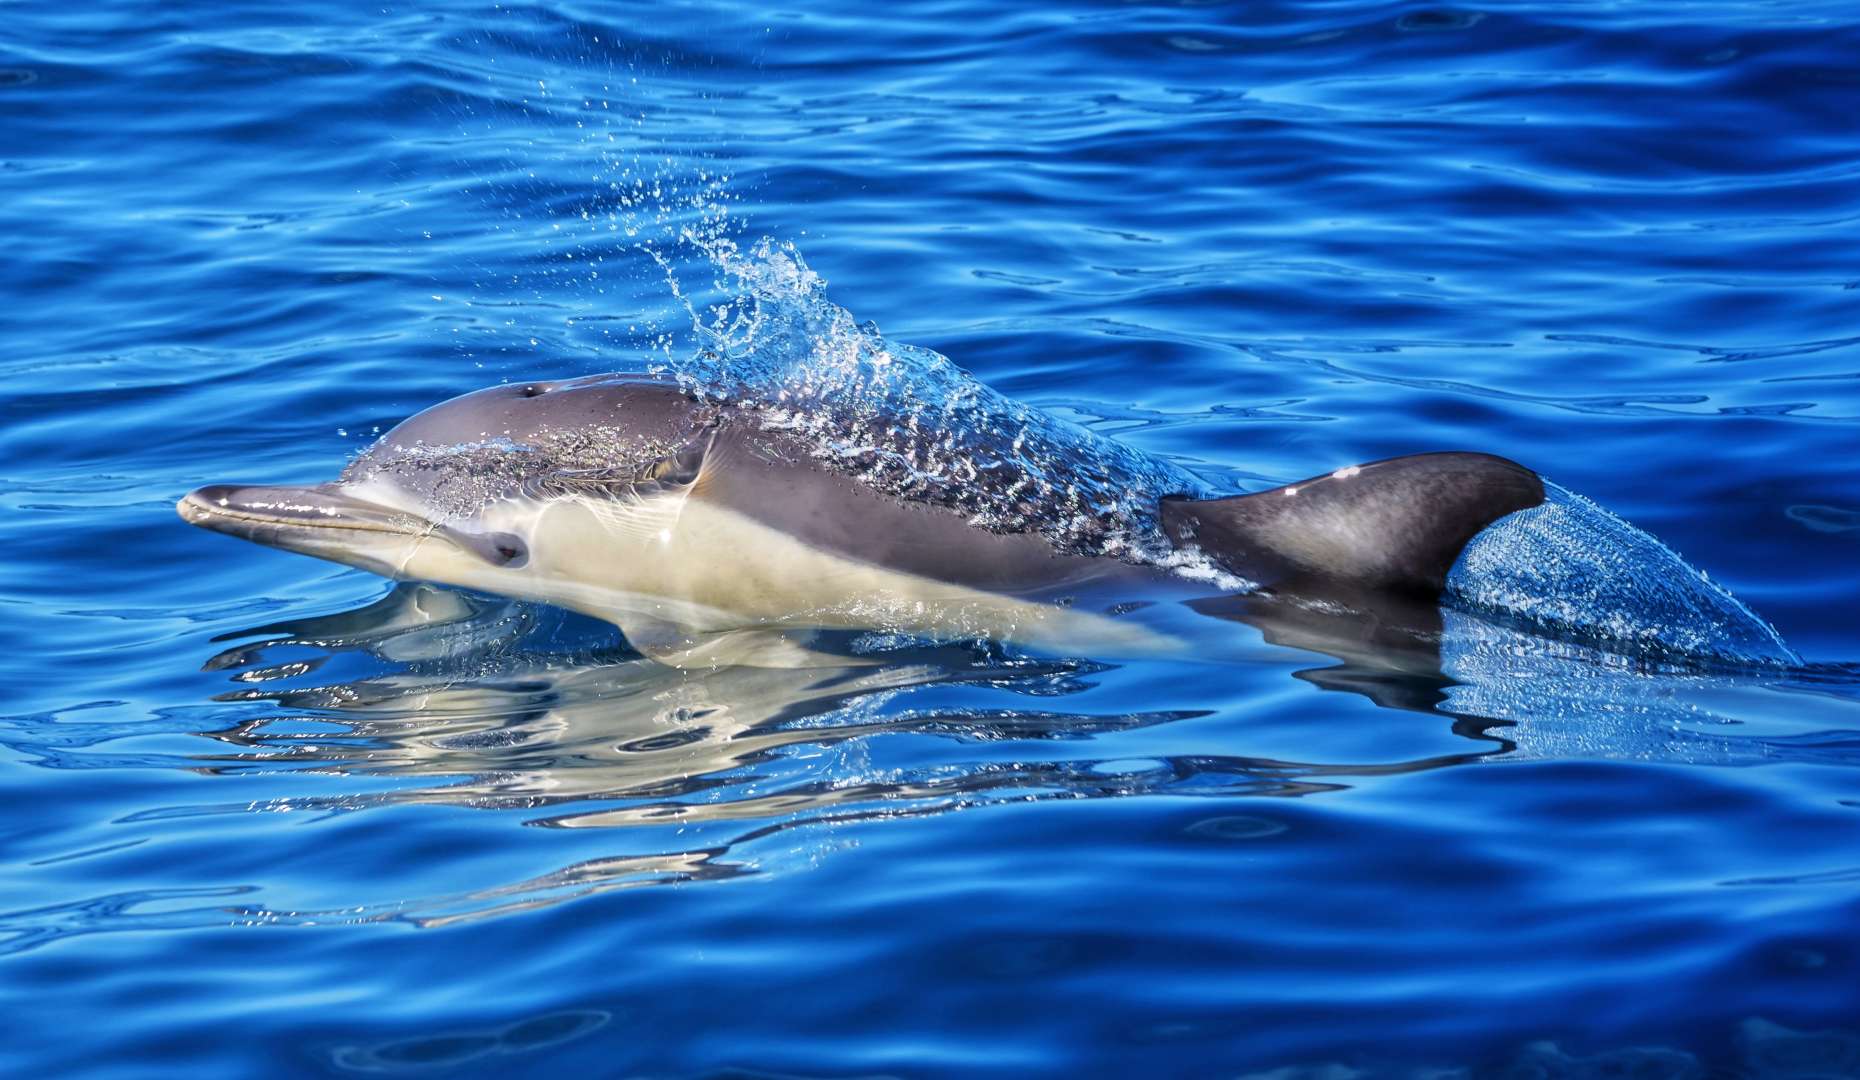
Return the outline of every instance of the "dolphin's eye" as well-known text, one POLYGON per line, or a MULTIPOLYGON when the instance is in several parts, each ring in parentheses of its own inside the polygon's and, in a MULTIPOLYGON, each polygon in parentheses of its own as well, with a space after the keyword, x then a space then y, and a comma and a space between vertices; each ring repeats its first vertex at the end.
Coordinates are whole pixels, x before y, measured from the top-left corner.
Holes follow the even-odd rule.
POLYGON ((529 553, 527 545, 522 537, 508 533, 461 533, 452 534, 455 541, 492 565, 504 568, 515 569, 526 565, 529 553))
POLYGON ((545 393, 545 388, 532 384, 523 387, 520 392, 523 397, 528 398, 533 398, 541 395, 545 393))

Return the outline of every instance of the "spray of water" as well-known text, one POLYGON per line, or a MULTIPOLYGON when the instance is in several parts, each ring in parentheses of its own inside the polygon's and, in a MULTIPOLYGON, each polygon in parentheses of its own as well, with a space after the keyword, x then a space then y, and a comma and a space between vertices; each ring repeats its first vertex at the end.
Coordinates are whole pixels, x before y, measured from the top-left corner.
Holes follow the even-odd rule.
POLYGON ((1773 627, 1665 545, 1588 500, 1551 483, 1542 505, 1512 515, 1474 537, 1449 577, 1449 600, 1460 608, 1501 624, 1520 626, 1546 636, 1598 644, 1616 651, 1645 656, 1703 656, 1750 664, 1797 664, 1801 662, 1773 627))
POLYGON ((1200 481, 1185 469, 998 394, 934 350, 888 341, 871 322, 862 323, 828 298, 824 283, 792 245, 764 239, 744 250, 727 243, 710 249, 733 298, 694 318, 702 346, 673 362, 672 371, 691 391, 757 412, 761 423, 796 434, 822 461, 890 495, 952 507, 986 530, 1041 532, 1063 551, 1145 561, 1175 559, 1155 520, 1159 498, 1172 493, 1206 494, 1200 481))

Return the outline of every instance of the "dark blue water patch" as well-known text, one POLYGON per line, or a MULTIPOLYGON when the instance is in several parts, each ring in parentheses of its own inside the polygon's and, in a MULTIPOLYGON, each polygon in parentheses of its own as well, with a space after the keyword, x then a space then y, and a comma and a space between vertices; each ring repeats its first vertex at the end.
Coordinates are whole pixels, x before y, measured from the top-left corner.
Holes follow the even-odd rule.
POLYGON ((1847 1075, 1860 1069, 1854 953, 1857 536, 1856 147, 1851 117, 1859 23, 1845 4, 1380 3, 1001 7, 949 0, 894 10, 701 4, 682 8, 12 5, 0 34, 0 374, 0 674, 2 1071, 24 1075, 431 1075, 555 1071, 687 1074, 1847 1075), (669 279, 704 307, 726 293, 698 238, 792 241, 854 319, 947 356, 995 389, 1235 491, 1395 454, 1459 448, 1513 456, 1656 537, 1774 626, 1808 666, 1765 674, 1612 668, 1564 651, 1481 649, 1451 679, 1263 644, 1238 623, 1203 641, 1244 661, 1035 656, 894 642, 837 677, 655 670, 603 627, 537 607, 416 590, 186 529, 171 501, 209 480, 320 481, 411 411, 481 385, 675 361, 695 337, 669 279))

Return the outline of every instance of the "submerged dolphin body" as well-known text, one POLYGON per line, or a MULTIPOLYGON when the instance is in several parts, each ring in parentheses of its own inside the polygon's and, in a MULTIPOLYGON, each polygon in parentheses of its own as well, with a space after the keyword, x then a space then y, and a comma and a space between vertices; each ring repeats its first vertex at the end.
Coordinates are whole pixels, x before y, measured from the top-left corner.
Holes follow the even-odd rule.
POLYGON ((1105 525, 1148 536, 1152 547, 1056 535, 1029 524, 1068 515, 1099 525, 1064 502, 1064 486, 1036 485, 1014 470, 970 470, 956 483, 923 483, 912 446, 832 450, 767 410, 701 399, 668 379, 615 373, 565 381, 496 386, 434 406, 394 428, 331 483, 300 487, 217 485, 194 490, 177 505, 183 519, 209 529, 408 580, 426 580, 559 605, 614 623, 640 651, 675 664, 806 664, 821 635, 874 629, 930 637, 987 637, 1047 648, 1128 652, 1168 647, 1167 620, 1125 618, 1139 600, 1183 600, 1202 613, 1254 623, 1289 644, 1360 638, 1366 650, 1397 643, 1429 654, 1440 629, 1438 602, 1462 553, 1497 521, 1546 504, 1546 486, 1534 472, 1502 458, 1472 453, 1423 454, 1366 464, 1261 493, 1209 500, 1164 494, 1147 519, 1105 525), (1179 572, 1192 555, 1241 580, 1223 591, 1179 572))

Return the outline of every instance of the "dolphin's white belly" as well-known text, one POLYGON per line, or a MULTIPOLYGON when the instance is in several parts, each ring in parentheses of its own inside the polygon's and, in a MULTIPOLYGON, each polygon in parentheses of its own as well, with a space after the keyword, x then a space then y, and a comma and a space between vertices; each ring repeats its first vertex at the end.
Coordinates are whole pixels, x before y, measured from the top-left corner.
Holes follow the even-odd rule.
POLYGON ((539 559, 529 568, 539 597, 616 624, 639 644, 673 631, 694 638, 748 628, 781 630, 869 629, 948 639, 984 637, 1048 648, 1155 651, 1170 646, 1172 639, 1120 619, 992 593, 868 563, 817 548, 738 512, 697 497, 660 495, 628 502, 585 499, 558 500, 540 506, 532 524, 539 559))

